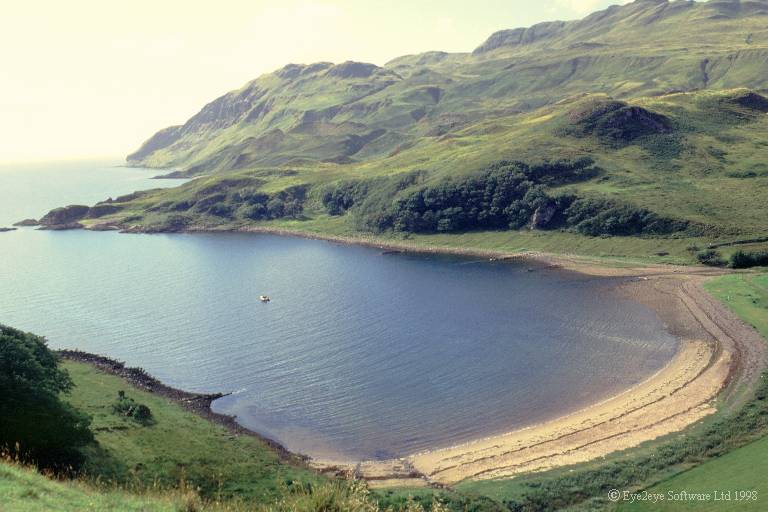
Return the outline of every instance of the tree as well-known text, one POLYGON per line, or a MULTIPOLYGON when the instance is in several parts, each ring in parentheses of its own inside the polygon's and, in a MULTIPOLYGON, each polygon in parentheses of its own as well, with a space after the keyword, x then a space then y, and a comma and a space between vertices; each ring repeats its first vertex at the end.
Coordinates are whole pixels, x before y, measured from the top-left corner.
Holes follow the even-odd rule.
POLYGON ((68 392, 74 386, 66 371, 58 367, 58 357, 47 348, 44 338, 0 325, 0 447, 17 455, 27 461, 33 461, 42 467, 54 469, 75 468, 82 462, 82 454, 76 449, 94 440, 89 428, 91 419, 60 399, 60 394, 68 392))

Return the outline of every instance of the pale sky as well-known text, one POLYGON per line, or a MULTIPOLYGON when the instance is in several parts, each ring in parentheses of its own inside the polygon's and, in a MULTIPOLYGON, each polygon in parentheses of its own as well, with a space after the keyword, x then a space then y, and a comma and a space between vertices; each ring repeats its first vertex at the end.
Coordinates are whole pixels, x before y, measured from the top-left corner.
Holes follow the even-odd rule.
POLYGON ((529 25, 542 21, 580 18, 591 11, 627 0, 241 0, 66 0, 4 2, 0 15, 0 162, 88 157, 123 157, 161 127, 183 123, 206 103, 264 73, 291 63, 356 60, 381 64, 397 56, 432 50, 470 52, 495 30, 529 25))

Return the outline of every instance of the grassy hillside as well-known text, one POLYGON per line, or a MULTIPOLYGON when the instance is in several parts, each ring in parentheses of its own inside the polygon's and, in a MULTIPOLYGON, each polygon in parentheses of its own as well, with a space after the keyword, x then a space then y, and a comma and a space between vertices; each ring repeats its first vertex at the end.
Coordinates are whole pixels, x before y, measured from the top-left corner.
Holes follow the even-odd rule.
POLYGON ((765 0, 696 2, 656 0, 640 0, 624 6, 615 6, 577 21, 543 23, 533 27, 506 30, 492 35, 472 53, 456 54, 434 52, 397 58, 382 67, 360 62, 293 64, 259 78, 211 102, 182 126, 169 127, 156 134, 128 159, 142 165, 179 168, 189 174, 283 164, 302 167, 363 162, 396 153, 425 139, 444 137, 479 122, 504 118, 583 93, 604 93, 621 99, 708 88, 764 87, 768 59, 768 4, 765 0))
MULTIPOLYGON (((768 238, 763 205, 768 189, 768 169, 763 162, 768 144, 768 98, 745 89, 674 94, 617 101, 601 94, 578 97, 500 120, 486 120, 443 137, 426 138, 394 155, 357 164, 319 166, 311 168, 272 168, 229 171, 194 180, 180 187, 132 195, 95 206, 81 222, 86 225, 109 224, 127 228, 170 231, 195 227, 234 229, 257 225, 343 236, 373 235, 384 239, 408 237, 415 243, 497 249, 524 249, 681 262, 692 262, 697 251, 712 243, 728 243, 739 240, 768 238), (586 237, 573 226, 555 223, 533 230, 502 225, 492 230, 480 226, 450 229, 443 234, 376 225, 372 220, 390 215, 397 204, 423 189, 443 187, 481 176, 488 166, 504 158, 532 164, 591 161, 590 173, 557 179, 547 175, 536 179, 549 198, 572 197, 624 205, 696 227, 685 231, 617 236, 609 230, 586 237)), ((521 211, 524 224, 533 220, 536 205, 521 211)), ((756 250, 767 247, 762 241, 741 249, 756 250)), ((735 249, 727 245, 721 249, 725 257, 735 249)))
POLYGON ((97 444, 86 448, 85 474, 102 481, 142 488, 162 487, 171 488, 183 482, 196 489, 204 499, 237 498, 244 500, 270 501, 280 496, 282 487, 296 483, 318 483, 322 478, 296 462, 283 461, 276 452, 260 440, 250 436, 237 436, 163 398, 131 387, 121 378, 98 371, 89 365, 68 361, 62 365, 69 373, 75 385, 68 399, 77 409, 90 415, 97 444), (145 426, 132 418, 113 413, 113 405, 122 389, 128 397, 151 408, 153 421, 145 426))
POLYGON ((175 512, 187 509, 187 506, 196 502, 194 497, 185 497, 180 494, 149 494, 141 495, 117 489, 110 490, 100 489, 75 481, 55 481, 44 476, 32 469, 23 467, 10 462, 0 461, 0 502, 2 510, 21 512, 57 511, 64 512, 95 512, 108 511, 131 512, 175 512))
POLYGON ((679 262, 696 262, 696 253, 710 244, 722 245, 725 258, 732 251, 731 242, 758 240, 745 250, 764 250, 768 236, 763 207, 768 191, 768 97, 768 0, 689 1, 639 0, 569 22, 553 22, 495 33, 470 54, 431 53, 399 57, 382 67, 358 62, 287 65, 209 103, 183 125, 161 130, 128 158, 130 164, 172 169, 175 176, 204 176, 180 187, 137 194, 45 217, 44 224, 76 226, 75 222, 143 231, 177 231, 192 228, 237 229, 256 225, 345 236, 408 237, 430 244, 443 244, 442 234, 452 234, 449 244, 474 243, 476 248, 511 247, 679 262), (543 175, 523 177, 531 183, 499 195, 468 182, 484 178, 500 162, 550 167, 543 175), (559 167, 589 160, 593 173, 556 177, 559 167), (470 205, 472 195, 494 197, 483 205, 470 205))

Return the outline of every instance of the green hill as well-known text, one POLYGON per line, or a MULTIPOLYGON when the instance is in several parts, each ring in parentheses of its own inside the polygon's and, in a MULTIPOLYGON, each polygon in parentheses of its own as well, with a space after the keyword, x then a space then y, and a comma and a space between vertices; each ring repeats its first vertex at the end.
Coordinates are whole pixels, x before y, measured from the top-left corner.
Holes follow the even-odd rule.
POLYGON ((397 58, 382 67, 358 62, 287 65, 209 103, 183 125, 162 129, 127 159, 130 164, 173 170, 173 176, 204 176, 177 188, 139 193, 104 202, 94 207, 55 211, 42 224, 66 218, 66 225, 149 231, 266 227, 350 237, 371 236, 386 240, 407 238, 411 244, 501 250, 539 250, 689 263, 710 244, 722 246, 721 254, 698 256, 713 263, 735 251, 734 241, 750 252, 765 249, 768 232, 763 206, 768 185, 768 97, 768 0, 712 0, 708 2, 638 0, 624 6, 614 6, 576 21, 547 23, 495 33, 470 54, 434 52, 397 58), (492 174, 501 186, 481 193, 482 181, 492 174))
POLYGON ((696 2, 656 0, 639 0, 624 6, 614 6, 578 21, 552 22, 495 33, 472 53, 456 54, 434 52, 397 58, 381 67, 361 62, 293 64, 258 78, 210 103, 183 125, 161 130, 127 159, 137 165, 179 168, 191 174, 268 165, 308 166, 323 163, 345 164, 383 158, 418 141, 451 134, 476 123, 513 116, 581 93, 602 93, 618 98, 653 96, 670 92, 740 87, 763 88, 768 71, 768 4, 765 0, 696 2))

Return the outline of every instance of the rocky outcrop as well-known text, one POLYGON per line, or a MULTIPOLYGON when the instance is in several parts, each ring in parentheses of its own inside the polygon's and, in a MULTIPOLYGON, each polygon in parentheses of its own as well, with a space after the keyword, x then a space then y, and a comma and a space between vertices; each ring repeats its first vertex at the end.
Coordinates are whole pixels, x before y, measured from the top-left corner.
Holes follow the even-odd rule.
POLYGON ((533 229, 543 229, 549 224, 557 212, 558 211, 556 205, 549 203, 548 204, 538 207, 532 216, 530 228, 533 229))
POLYGON ((85 218, 90 208, 83 205, 70 205, 68 206, 54 209, 47 213, 44 217, 40 219, 40 224, 43 229, 55 230, 72 229, 76 229, 84 227, 78 222, 85 218))
POLYGON ((564 130, 569 135, 581 136, 594 135, 614 144, 628 144, 640 137, 657 134, 668 133, 672 131, 672 122, 663 115, 638 106, 630 105, 624 102, 610 99, 596 99, 583 103, 567 115, 571 125, 564 130))
POLYGON ((353 78, 366 78, 370 76, 374 73, 383 69, 378 66, 368 63, 349 61, 336 65, 330 68, 327 73, 327 76, 333 76, 344 79, 353 78))
POLYGON ((7 232, 16 230, 16 228, 14 227, 0 227, 0 233, 3 232, 7 232))
POLYGON ((768 98, 752 91, 742 91, 733 95, 732 102, 740 106, 763 113, 768 113, 768 98))
POLYGON ((40 224, 38 220, 29 218, 31 219, 25 219, 21 221, 14 223, 13 226, 20 227, 26 227, 37 226, 40 224))
POLYGON ((115 213, 121 210, 122 207, 112 204, 106 202, 104 203, 100 203, 90 208, 89 209, 86 214, 85 217, 90 219, 103 217, 103 216, 115 213))
POLYGON ((484 43, 474 50, 473 54, 477 55, 489 52, 502 47, 512 47, 530 44, 555 36, 561 33, 568 24, 559 20, 554 22, 545 22, 526 28, 520 28, 503 30, 493 33, 484 43))

